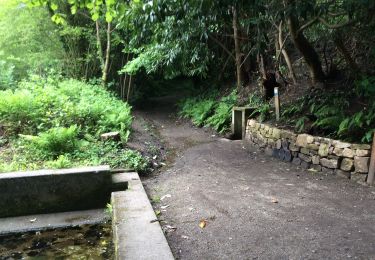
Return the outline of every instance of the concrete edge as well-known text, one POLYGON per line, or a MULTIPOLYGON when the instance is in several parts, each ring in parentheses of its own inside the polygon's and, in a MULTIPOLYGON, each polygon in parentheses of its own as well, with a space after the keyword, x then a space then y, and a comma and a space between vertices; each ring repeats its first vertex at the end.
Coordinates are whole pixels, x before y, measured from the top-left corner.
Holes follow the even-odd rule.
POLYGON ((138 173, 132 172, 125 175, 129 185, 129 189, 125 191, 113 192, 111 199, 113 214, 112 220, 113 232, 113 238, 115 249, 115 259, 143 259, 147 260, 162 259, 174 259, 173 255, 163 232, 139 177, 138 173))

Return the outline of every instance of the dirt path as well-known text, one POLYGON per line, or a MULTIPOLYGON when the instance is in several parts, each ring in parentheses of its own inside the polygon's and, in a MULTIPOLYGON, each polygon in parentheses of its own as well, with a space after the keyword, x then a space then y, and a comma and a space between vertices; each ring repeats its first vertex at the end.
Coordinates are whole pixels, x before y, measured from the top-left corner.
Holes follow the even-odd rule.
POLYGON ((362 186, 335 176, 328 176, 304 171, 292 165, 278 161, 263 154, 253 147, 244 148, 242 141, 229 141, 215 136, 210 132, 195 128, 178 120, 173 111, 173 100, 161 99, 150 105, 150 109, 136 112, 136 120, 146 120, 155 125, 168 154, 168 165, 144 180, 145 186, 156 211, 161 211, 159 218, 166 232, 167 238, 176 259, 375 259, 375 189, 362 186), (207 221, 206 227, 202 229, 198 225, 203 218, 207 221))

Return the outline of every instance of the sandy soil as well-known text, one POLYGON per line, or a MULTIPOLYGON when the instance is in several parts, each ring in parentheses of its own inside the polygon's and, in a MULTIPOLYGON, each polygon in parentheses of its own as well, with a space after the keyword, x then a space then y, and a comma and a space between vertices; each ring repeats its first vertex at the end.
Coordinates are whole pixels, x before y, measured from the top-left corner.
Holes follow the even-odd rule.
MULTIPOLYGON (((142 180, 157 213, 175 257, 179 259, 369 259, 375 259, 375 189, 363 186, 336 176, 309 172, 267 156, 255 148, 240 141, 230 141, 217 136, 209 130, 193 128, 189 123, 178 120, 175 112, 173 99, 163 98, 150 103, 147 110, 136 111, 136 123, 145 120, 154 128, 153 139, 160 142, 167 165, 142 180), (199 225, 203 219, 206 225, 203 229, 199 225)), ((147 136, 150 132, 145 128, 139 127, 139 134, 147 136)))

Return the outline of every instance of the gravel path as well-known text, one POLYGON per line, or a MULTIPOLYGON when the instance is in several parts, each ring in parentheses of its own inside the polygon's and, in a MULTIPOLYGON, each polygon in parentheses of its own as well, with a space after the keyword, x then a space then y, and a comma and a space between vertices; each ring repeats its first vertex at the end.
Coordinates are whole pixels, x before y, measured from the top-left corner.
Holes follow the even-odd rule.
POLYGON ((208 130, 192 128, 188 123, 180 122, 173 111, 173 100, 161 99, 150 105, 149 109, 136 112, 137 120, 146 120, 155 125, 169 155, 167 166, 143 180, 144 184, 156 211, 160 213, 159 217, 174 255, 178 259, 371 259, 375 259, 375 189, 362 186, 340 177, 314 173, 300 169, 293 165, 275 160, 241 141, 230 141, 216 136, 208 130), (203 229, 199 225, 203 219, 206 225, 203 229))

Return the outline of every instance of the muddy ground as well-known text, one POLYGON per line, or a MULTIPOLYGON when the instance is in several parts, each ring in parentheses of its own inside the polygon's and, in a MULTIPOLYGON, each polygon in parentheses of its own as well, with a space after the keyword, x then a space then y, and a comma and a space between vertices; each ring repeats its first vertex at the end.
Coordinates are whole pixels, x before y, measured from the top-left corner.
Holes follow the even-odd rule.
POLYGON ((173 253, 177 259, 347 259, 375 259, 375 189, 363 186, 337 176, 310 172, 267 156, 254 147, 249 146, 241 141, 230 141, 216 135, 208 129, 193 128, 188 122, 178 119, 174 107, 174 99, 162 98, 149 103, 148 109, 136 111, 135 125, 138 132, 136 140, 144 149, 150 146, 161 148, 159 166, 162 160, 167 164, 142 180, 160 220, 173 253))

